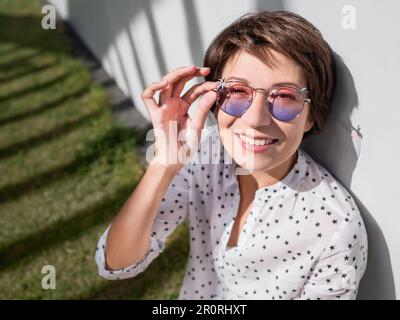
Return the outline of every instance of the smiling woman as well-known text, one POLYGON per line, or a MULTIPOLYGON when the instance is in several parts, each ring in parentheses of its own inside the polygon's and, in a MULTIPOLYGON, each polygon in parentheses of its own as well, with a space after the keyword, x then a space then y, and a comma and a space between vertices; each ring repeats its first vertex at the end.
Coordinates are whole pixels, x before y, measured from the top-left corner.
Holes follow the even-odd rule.
POLYGON ((181 67, 166 75, 161 82, 151 83, 141 96, 151 115, 153 127, 164 133, 164 138, 156 137, 155 146, 156 153, 140 183, 99 241, 96 256, 100 275, 108 279, 122 279, 132 277, 145 270, 164 248, 166 239, 186 217, 190 221, 190 253, 180 299, 354 299, 366 267, 368 246, 365 226, 357 206, 347 190, 323 167, 299 147, 304 136, 322 131, 327 118, 334 82, 334 72, 330 50, 318 30, 302 17, 286 11, 247 13, 222 31, 211 43, 204 58, 205 68, 181 67), (205 76, 207 81, 194 86, 181 96, 185 83, 196 76, 205 76), (212 109, 218 125, 203 129, 206 116, 212 109), (191 157, 187 163, 168 161, 188 150, 191 157), (187 113, 189 106, 202 94, 192 119, 187 113), (185 144, 179 138, 186 128, 191 134, 186 134, 185 144), (158 103, 153 97, 157 91, 161 94, 158 103))
POLYGON ((256 171, 263 171, 262 176, 258 175, 260 187, 273 183, 283 178, 294 163, 297 150, 305 132, 309 131, 313 124, 310 115, 309 105, 299 93, 301 87, 305 89, 307 85, 300 67, 291 60, 273 50, 270 54, 274 57, 275 67, 271 68, 260 60, 249 53, 241 52, 231 60, 228 60, 223 72, 223 78, 230 78, 234 75, 239 75, 250 83, 254 83, 259 88, 274 89, 271 94, 279 96, 262 95, 258 89, 254 99, 248 98, 244 95, 246 100, 252 105, 240 116, 233 116, 225 111, 231 105, 238 104, 233 100, 237 100, 242 107, 244 102, 237 98, 238 93, 232 93, 215 112, 224 146, 234 159, 243 166, 251 168, 256 171), (270 140, 270 144, 254 150, 255 146, 259 145, 266 139, 270 140), (241 144, 249 151, 263 151, 261 152, 247 152, 243 155, 241 148, 235 147, 241 144), (294 88, 275 84, 292 82, 294 88))

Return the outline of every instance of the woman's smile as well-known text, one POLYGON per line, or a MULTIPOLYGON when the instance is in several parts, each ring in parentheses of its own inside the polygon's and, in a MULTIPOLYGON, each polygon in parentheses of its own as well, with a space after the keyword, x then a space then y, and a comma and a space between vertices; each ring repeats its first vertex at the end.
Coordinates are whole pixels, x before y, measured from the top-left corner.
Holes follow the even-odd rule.
POLYGON ((243 148, 246 150, 256 153, 264 152, 268 150, 273 147, 278 141, 278 139, 275 139, 267 137, 263 138, 259 137, 253 137, 253 138, 243 134, 238 134, 237 136, 239 137, 241 146, 243 148))

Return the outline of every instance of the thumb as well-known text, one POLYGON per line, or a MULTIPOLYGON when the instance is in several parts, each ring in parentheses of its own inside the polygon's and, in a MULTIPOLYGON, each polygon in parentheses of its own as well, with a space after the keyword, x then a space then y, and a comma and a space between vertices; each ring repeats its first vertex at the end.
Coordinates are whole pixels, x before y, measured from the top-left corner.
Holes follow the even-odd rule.
POLYGON ((194 112, 195 114, 192 120, 197 127, 199 128, 203 128, 207 117, 207 115, 210 110, 212 106, 215 102, 217 97, 217 93, 213 91, 209 91, 201 97, 198 103, 198 105, 194 112))

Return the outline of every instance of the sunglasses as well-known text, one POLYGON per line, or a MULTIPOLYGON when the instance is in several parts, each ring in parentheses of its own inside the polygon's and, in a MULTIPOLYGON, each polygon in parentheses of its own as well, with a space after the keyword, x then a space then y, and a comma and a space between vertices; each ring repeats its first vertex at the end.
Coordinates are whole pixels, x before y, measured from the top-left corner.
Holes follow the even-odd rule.
POLYGON ((260 88, 254 88, 242 82, 235 80, 225 81, 223 78, 218 80, 219 86, 212 90, 218 93, 216 102, 216 106, 221 108, 226 113, 235 117, 241 117, 251 106, 254 96, 254 91, 264 92, 266 95, 265 101, 271 115, 276 119, 280 121, 287 122, 292 120, 299 116, 304 108, 305 102, 311 102, 311 99, 305 97, 306 88, 299 88, 288 85, 275 87, 268 90, 260 88))

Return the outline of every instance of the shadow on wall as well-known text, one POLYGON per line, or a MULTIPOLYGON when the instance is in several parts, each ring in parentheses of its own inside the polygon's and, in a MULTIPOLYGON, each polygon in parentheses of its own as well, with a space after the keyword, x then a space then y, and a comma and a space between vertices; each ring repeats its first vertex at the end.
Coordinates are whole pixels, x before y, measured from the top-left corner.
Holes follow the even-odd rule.
MULTIPOLYGON (((146 40, 151 41, 154 52, 159 73, 163 75, 168 72, 165 57, 163 53, 159 34, 153 11, 153 4, 161 0, 135 0, 134 2, 129 0, 122 0, 111 3, 106 0, 88 0, 84 2, 77 0, 67 0, 68 7, 67 11, 70 17, 70 21, 74 27, 79 27, 79 24, 85 21, 84 17, 80 17, 81 12, 86 14, 88 7, 96 8, 97 21, 102 22, 91 27, 85 26, 87 34, 83 36, 85 41, 90 47, 100 61, 106 56, 111 48, 114 52, 117 60, 116 65, 111 65, 112 71, 115 76, 116 69, 120 70, 126 87, 129 88, 127 71, 128 69, 122 58, 121 50, 116 44, 117 36, 123 32, 127 35, 130 49, 133 55, 134 65, 141 84, 143 88, 152 81, 156 81, 158 79, 147 79, 141 67, 143 65, 140 61, 137 48, 141 44, 135 43, 130 24, 130 23, 140 16, 144 16, 149 28, 150 32, 146 40), (96 39, 85 39, 85 36, 92 36, 96 39), (118 17, 113 15, 118 12, 118 17)), ((205 50, 202 43, 200 28, 193 0, 181 0, 183 9, 185 13, 187 44, 188 43, 193 63, 201 65, 203 58, 203 54, 205 50)), ((168 29, 169 26, 160 26, 168 29)), ((134 92, 135 95, 141 92, 134 92)))
MULTIPOLYGON (((368 235, 368 260, 366 272, 361 280, 357 300, 372 299, 396 299, 393 271, 387 243, 381 230, 373 216, 357 197, 351 191, 352 176, 357 164, 359 150, 362 136, 358 129, 353 127, 350 118, 353 110, 358 107, 358 97, 352 75, 340 56, 331 49, 333 54, 336 71, 336 86, 331 106, 331 112, 326 126, 320 135, 307 138, 302 144, 303 148, 317 161, 322 165, 344 185, 356 202, 364 220, 368 235)), ((273 1, 257 0, 257 10, 286 10, 283 1, 273 1)))
POLYGON ((348 190, 358 205, 367 229, 368 237, 368 261, 366 271, 361 281, 357 299, 396 299, 394 279, 388 247, 383 234, 373 216, 363 204, 351 191, 352 176, 357 164, 358 157, 357 152, 361 138, 360 132, 353 127, 350 119, 352 111, 358 107, 358 98, 353 78, 349 70, 339 55, 333 53, 337 75, 336 86, 331 106, 331 110, 327 124, 320 135, 307 138, 302 144, 303 148, 316 160, 329 170, 348 190))
MULTIPOLYGON (((107 56, 111 48, 117 61, 110 65, 113 76, 120 72, 124 87, 129 89, 129 78, 125 70, 130 70, 124 63, 120 49, 116 42, 118 36, 122 31, 127 35, 134 62, 135 72, 143 89, 149 81, 143 72, 137 49, 140 44, 135 43, 129 24, 140 14, 144 14, 151 33, 147 38, 152 42, 159 72, 162 76, 168 72, 152 9, 152 3, 160 0, 147 1, 139 0, 134 2, 127 0, 121 0, 111 4, 107 1, 89 0, 84 2, 76 0, 70 0, 67 5, 72 25, 79 29, 79 24, 87 21, 85 17, 80 17, 81 12, 88 12, 81 6, 96 8, 97 21, 101 23, 89 27, 85 26, 86 32, 82 37, 101 62, 107 56), (114 12, 118 12, 118 17, 113 16, 114 12), (94 40, 86 37, 95 37, 94 40)), ((334 53, 337 72, 337 85, 332 106, 332 110, 326 128, 318 137, 309 137, 303 144, 304 149, 316 160, 328 169, 350 191, 352 177, 358 158, 354 142, 358 139, 356 130, 352 126, 350 118, 352 110, 358 106, 358 99, 352 75, 340 57, 334 53)), ((369 252, 367 269, 361 282, 357 299, 395 299, 395 292, 394 281, 389 252, 383 233, 367 208, 352 194, 358 205, 366 225, 369 239, 369 252)), ((186 27, 187 42, 190 47, 191 57, 194 64, 201 65, 206 48, 202 43, 200 29, 194 4, 194 0, 181 0, 187 22, 186 27)), ((284 10, 285 6, 282 1, 266 1, 259 0, 255 1, 257 10, 284 10)), ((136 90, 132 89, 133 94, 140 94, 136 90)))
MULTIPOLYGON (((78 31, 80 36, 88 46, 99 61, 107 62, 107 70, 125 94, 131 96, 134 106, 143 116, 148 118, 147 109, 141 104, 136 106, 134 101, 139 101, 140 94, 149 83, 156 81, 168 72, 166 56, 162 49, 160 30, 171 28, 171 25, 161 25, 156 19, 154 8, 160 0, 121 0, 113 2, 105 0, 88 0, 84 1, 74 0, 66 0, 70 24, 78 31), (150 70, 158 70, 158 74, 148 74, 143 67, 149 60, 143 61, 143 50, 141 46, 141 41, 146 42, 146 48, 151 47, 155 66, 150 70), (132 22, 136 20, 145 21, 150 34, 140 35, 134 32, 132 22), (91 20, 93 24, 86 24, 88 8, 96 8, 96 17, 91 20), (128 53, 132 57, 132 61, 123 58, 128 53), (120 41, 121 36, 125 36, 125 41, 120 41)), ((195 7, 194 0, 180 0, 186 23, 184 30, 177 30, 176 33, 185 37, 191 56, 192 63, 198 65, 202 64, 204 49, 202 42, 200 28, 195 7)))

